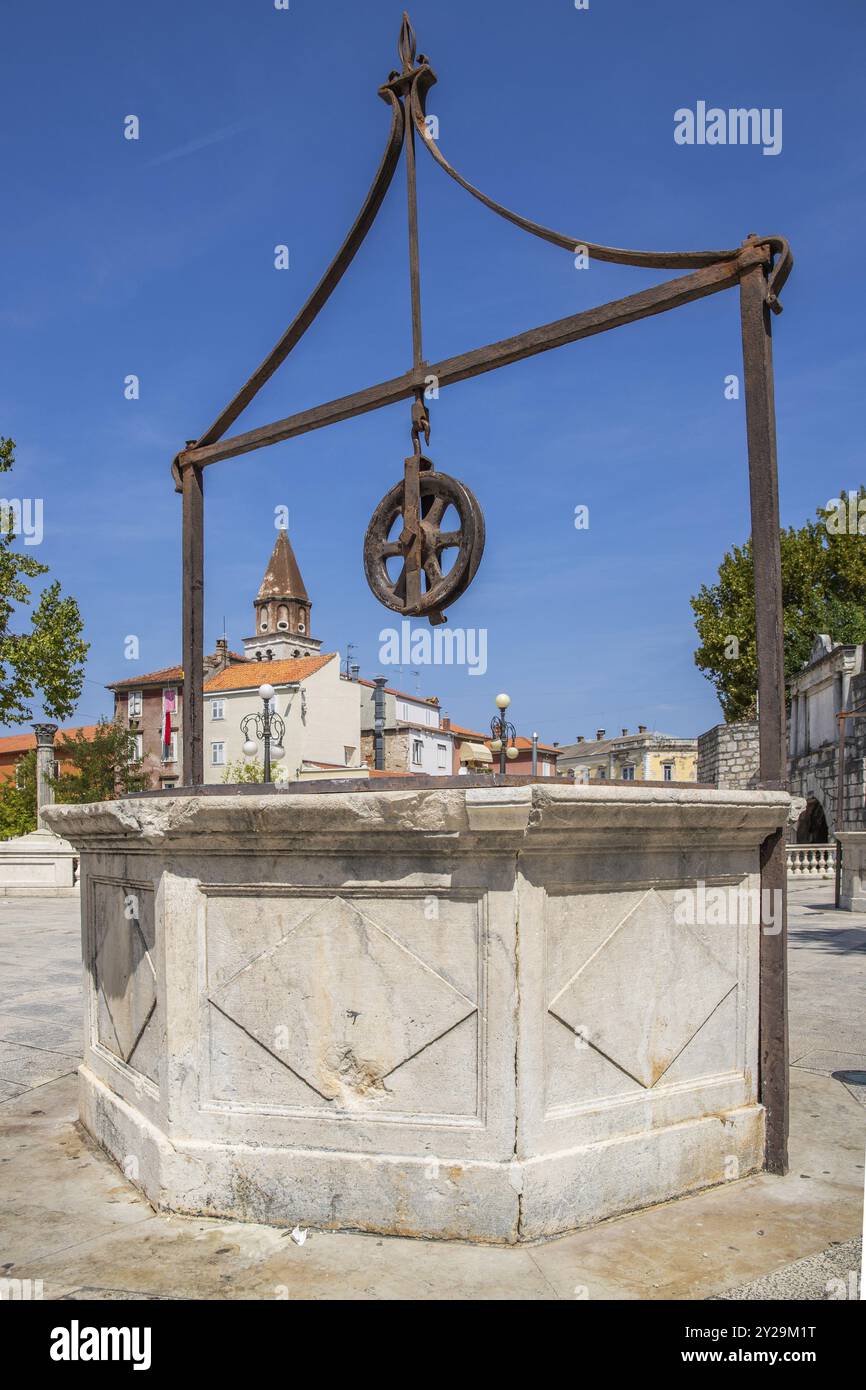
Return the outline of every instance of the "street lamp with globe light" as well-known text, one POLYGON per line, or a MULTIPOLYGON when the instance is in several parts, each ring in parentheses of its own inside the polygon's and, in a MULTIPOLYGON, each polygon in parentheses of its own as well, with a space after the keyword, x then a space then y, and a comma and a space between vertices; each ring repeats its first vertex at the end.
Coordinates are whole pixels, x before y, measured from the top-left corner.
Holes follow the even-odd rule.
POLYGON ((505 711, 510 706, 511 700, 509 695, 503 692, 495 696, 495 702, 500 713, 491 720, 491 732, 493 736, 490 746, 492 752, 499 754, 499 772, 504 775, 506 771, 506 759, 512 761, 518 757, 518 751, 514 743, 517 737, 515 726, 505 719, 505 711))
POLYGON ((263 702, 262 712, 248 714, 240 721, 240 727, 245 739, 243 746, 243 752, 246 757, 253 757, 258 750, 257 740, 262 740, 264 745, 264 784, 271 784, 271 763, 281 760, 285 755, 283 744, 285 733, 285 723, 271 706, 275 696, 274 687, 264 682, 259 688, 258 693, 263 702))

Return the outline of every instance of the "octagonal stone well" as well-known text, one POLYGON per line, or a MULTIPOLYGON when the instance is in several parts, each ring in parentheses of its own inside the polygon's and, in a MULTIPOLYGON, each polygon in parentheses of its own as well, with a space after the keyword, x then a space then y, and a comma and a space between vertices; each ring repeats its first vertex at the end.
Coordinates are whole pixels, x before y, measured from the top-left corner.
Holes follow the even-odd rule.
POLYGON ((547 1236, 752 1172, 762 1165, 764 1115, 757 1100, 759 923, 747 920, 683 920, 682 904, 712 890, 757 890, 760 845, 787 817, 785 794, 674 787, 473 784, 459 777, 432 787, 339 787, 157 796, 51 809, 51 826, 82 851, 82 943, 87 977, 87 1026, 80 1085, 82 1122, 159 1208, 283 1224, 512 1243, 547 1236))

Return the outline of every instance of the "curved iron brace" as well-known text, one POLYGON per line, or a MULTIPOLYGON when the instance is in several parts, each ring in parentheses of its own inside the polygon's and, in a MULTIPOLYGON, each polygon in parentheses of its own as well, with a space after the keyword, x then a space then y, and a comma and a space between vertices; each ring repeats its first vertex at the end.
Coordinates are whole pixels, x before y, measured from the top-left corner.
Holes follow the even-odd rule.
MULTIPOLYGON (((376 174, 356 219, 337 253, 316 287, 278 342, 245 384, 210 426, 195 442, 195 448, 213 443, 220 439, 291 352, 315 319, 344 275, 364 240, 377 214, 390 185, 401 154, 404 136, 404 108, 395 93, 386 86, 379 89, 379 94, 391 107, 391 124, 385 150, 376 174)), ((180 491, 180 453, 171 465, 176 487, 180 491)))
MULTIPOLYGON (((436 81, 435 74, 425 62, 414 75, 408 100, 410 115, 417 133, 436 162, 454 181, 492 211, 525 231, 573 253, 579 248, 585 248, 590 258, 601 261, 650 268, 698 268, 738 259, 743 247, 729 249, 692 252, 652 252, 611 247, 590 242, 578 237, 564 235, 518 214, 501 205, 470 183, 447 160, 428 131, 425 120, 427 91, 436 81)), ((746 244, 767 246, 775 259, 768 280, 767 303, 775 313, 782 312, 778 296, 792 268, 793 260, 787 240, 779 236, 749 236, 746 244)))

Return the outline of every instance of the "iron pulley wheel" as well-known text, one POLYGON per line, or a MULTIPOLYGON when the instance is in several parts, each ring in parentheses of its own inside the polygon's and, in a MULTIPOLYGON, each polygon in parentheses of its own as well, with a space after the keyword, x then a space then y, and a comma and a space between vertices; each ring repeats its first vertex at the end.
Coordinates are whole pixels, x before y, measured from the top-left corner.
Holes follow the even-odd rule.
POLYGON ((417 531, 407 516, 405 482, 397 483, 378 504, 369 523, 364 542, 365 574, 373 594, 384 606, 406 615, 429 616, 432 621, 443 621, 442 611, 462 595, 476 573, 482 557, 485 540, 485 525, 480 505, 468 487, 457 480, 428 467, 418 474, 419 507, 417 531), (441 525, 450 507, 457 513, 458 525, 445 531, 441 525), (418 600, 411 602, 412 568, 418 566, 418 600), (389 575, 388 560, 403 560, 396 578, 389 575), (456 550, 454 562, 444 568, 443 555, 456 550), (402 520, 402 530, 391 536, 398 518, 402 520))

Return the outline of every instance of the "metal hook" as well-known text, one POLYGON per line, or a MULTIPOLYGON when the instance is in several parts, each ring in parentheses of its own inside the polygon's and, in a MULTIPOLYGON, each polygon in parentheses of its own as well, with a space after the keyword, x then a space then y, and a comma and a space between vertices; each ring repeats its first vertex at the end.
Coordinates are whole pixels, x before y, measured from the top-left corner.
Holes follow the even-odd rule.
POLYGON ((411 414, 411 435, 414 453, 420 456, 421 452, 420 439, 420 434, 424 433, 425 443, 429 446, 430 438, 430 419, 422 398, 418 396, 413 403, 411 414))

